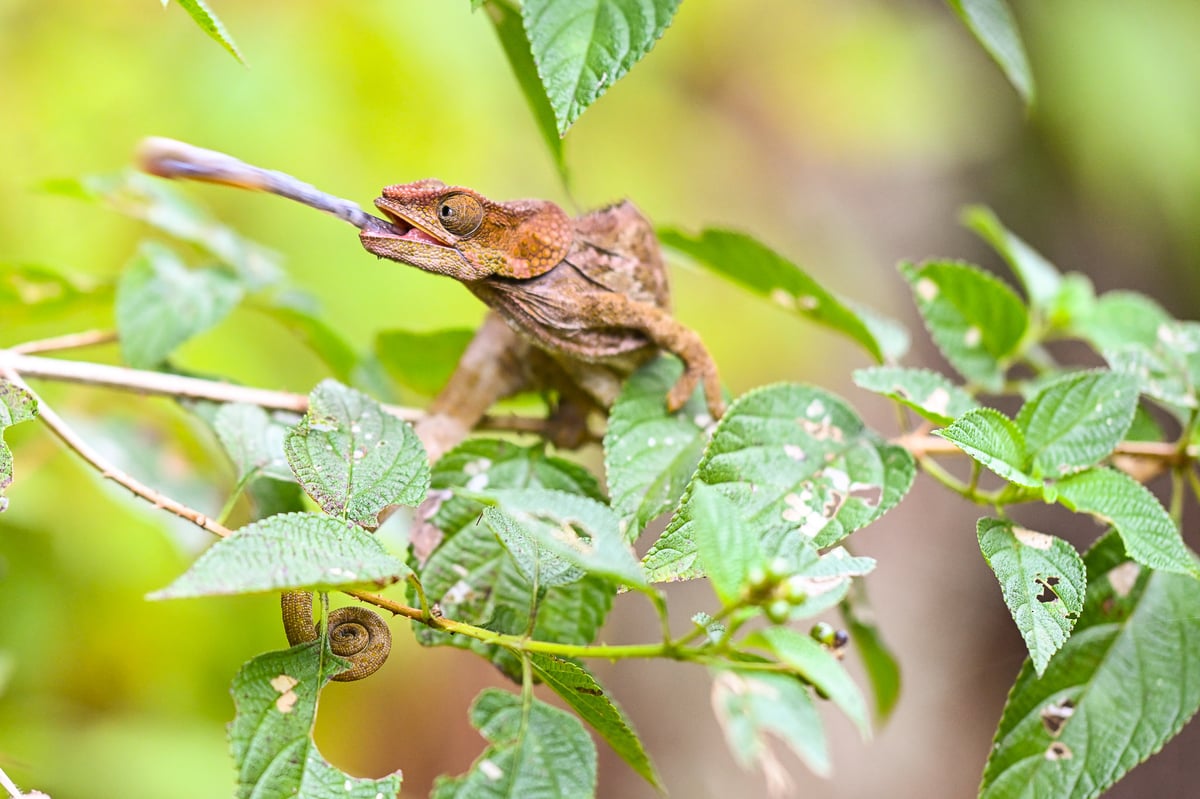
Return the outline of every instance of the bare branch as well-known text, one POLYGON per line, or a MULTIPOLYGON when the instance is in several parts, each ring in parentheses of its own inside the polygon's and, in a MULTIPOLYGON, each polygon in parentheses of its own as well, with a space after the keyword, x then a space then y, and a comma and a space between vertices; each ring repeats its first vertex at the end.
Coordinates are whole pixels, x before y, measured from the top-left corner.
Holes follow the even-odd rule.
POLYGON ((50 338, 31 341, 12 346, 10 351, 27 355, 46 352, 60 351, 111 343, 117 340, 117 332, 110 330, 90 330, 50 338))
POLYGON ((221 537, 230 535, 231 531, 205 514, 173 499, 142 483, 115 466, 73 431, 70 426, 31 389, 12 368, 0 361, 0 376, 28 391, 38 403, 38 417, 62 442, 96 469, 104 478, 117 483, 143 499, 221 537))
MULTIPOLYGON (((74 361, 26 355, 14 347, 10 349, 0 349, 0 370, 6 370, 34 378, 98 386, 150 395, 206 400, 227 403, 246 403, 267 409, 305 413, 308 407, 307 395, 242 386, 217 381, 80 361, 74 361)), ((546 431, 545 419, 513 415, 485 416, 478 427, 484 429, 543 435, 546 431)), ((385 411, 405 421, 414 422, 425 416, 421 409, 384 404, 385 411)), ((36 344, 47 347, 53 340, 47 340, 36 344)))

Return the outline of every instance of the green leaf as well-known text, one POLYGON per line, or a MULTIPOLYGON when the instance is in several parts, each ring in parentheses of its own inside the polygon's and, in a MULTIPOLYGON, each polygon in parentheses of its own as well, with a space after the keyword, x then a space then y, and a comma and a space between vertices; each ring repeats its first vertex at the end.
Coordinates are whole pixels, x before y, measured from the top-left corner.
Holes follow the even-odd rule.
POLYGON ((745 639, 744 646, 751 648, 762 648, 772 653, 784 664, 834 702, 856 725, 864 738, 870 736, 870 727, 866 705, 861 693, 839 660, 830 650, 807 635, 787 627, 771 626, 756 632, 745 639))
POLYGON ((4 440, 3 432, 8 427, 35 418, 38 413, 37 401, 25 388, 0 378, 0 513, 8 508, 8 500, 3 494, 13 480, 13 454, 4 440))
POLYGON ((399 383, 425 396, 434 396, 446 385, 464 351, 474 336, 474 330, 452 329, 429 332, 416 332, 401 330, 392 330, 379 333, 375 341, 375 353, 386 372, 399 383))
POLYGON ((1103 354, 1113 370, 1130 375, 1136 379, 1142 393, 1167 406, 1183 423, 1187 422, 1193 409, 1200 407, 1196 386, 1200 381, 1200 323, 1168 321, 1158 327, 1152 344, 1137 343, 1105 350, 1103 354))
POLYGON ((681 0, 577 0, 568 4, 551 0, 524 0, 522 7, 524 26, 545 92, 556 118, 558 133, 562 136, 585 110, 647 54, 669 25, 681 0))
POLYGON ((1007 229, 989 208, 981 206, 970 206, 963 211, 963 223, 991 245, 1007 262, 1024 287, 1032 306, 1044 312, 1055 302, 1062 288, 1063 275, 1047 260, 1020 238, 1007 229))
POLYGON ((417 505, 424 498, 429 485, 429 466, 424 449, 410 425, 388 413, 370 397, 331 380, 324 380, 310 393, 310 408, 304 419, 285 437, 285 449, 289 464, 307 493, 328 513, 370 528, 376 527, 378 514, 391 504, 417 505))
POLYGON ((832 771, 828 749, 820 718, 807 686, 792 676, 756 671, 723 670, 715 674, 712 704, 730 749, 744 768, 759 767, 782 796, 791 783, 786 771, 769 748, 768 734, 785 743, 817 776, 829 776, 832 771))
POLYGON ((523 713, 522 698, 490 687, 480 693, 470 709, 471 723, 491 744, 480 756, 465 775, 455 778, 438 777, 430 799, 513 799, 517 797, 544 797, 548 799, 573 799, 594 796, 596 784, 596 752, 593 742, 581 723, 570 714, 534 699, 530 699, 528 711, 523 713))
MULTIPOLYGON (((795 384, 779 384, 754 390, 735 400, 719 424, 693 479, 712 486, 733 503, 745 525, 745 534, 756 538, 765 559, 786 556, 802 548, 826 548, 883 515, 901 499, 911 486, 915 468, 910 454, 904 448, 889 445, 868 429, 845 401, 818 388, 795 384)), ((697 558, 690 489, 662 537, 648 551, 643 562, 652 581, 687 579, 702 575, 697 558)))
POLYGON ((949 424, 966 412, 978 408, 978 404, 970 394, 939 373, 924 369, 879 366, 857 370, 853 374, 853 381, 860 387, 889 397, 907 406, 928 420, 938 424, 949 424))
POLYGON ((0 345, 43 337, 42 330, 48 335, 60 333, 65 329, 107 328, 112 326, 112 286, 108 284, 95 284, 50 267, 34 264, 0 264, 0 318, 4 319, 3 329, 0 333, 0 345))
POLYGON ((567 703, 586 722, 593 727, 625 762, 653 786, 661 790, 662 786, 656 770, 625 713, 586 669, 576 663, 547 655, 533 654, 531 660, 535 674, 567 703))
POLYGON ((884 363, 897 363, 911 348, 911 336, 907 328, 901 323, 851 299, 843 299, 844 304, 859 317, 877 343, 882 353, 884 363))
POLYGON ((222 22, 203 0, 177 0, 178 4, 185 9, 199 27, 211 38, 216 41, 239 62, 245 65, 243 56, 222 22))
POLYGON ((864 576, 874 570, 877 561, 867 557, 852 557, 843 547, 835 547, 821 555, 811 546, 799 547, 783 556, 776 556, 770 565, 773 571, 787 576, 785 585, 791 603, 786 615, 788 621, 793 622, 823 613, 846 599, 852 587, 852 578, 864 576))
POLYGON ((1159 328, 1174 321, 1171 316, 1150 298, 1138 293, 1127 291, 1114 291, 1105 293, 1097 299, 1088 316, 1078 321, 1075 333, 1089 342, 1100 352, 1109 351, 1132 345, 1154 346, 1158 340, 1159 328))
MULTIPOLYGON (((577 494, 540 488, 520 489, 491 489, 486 492, 466 493, 468 497, 500 511, 536 543, 536 549, 568 563, 589 574, 616 581, 626 586, 641 587, 647 583, 638 561, 627 543, 618 518, 607 505, 577 494)), ((531 548, 510 548, 509 552, 516 558, 531 554, 531 548)), ((520 564, 523 572, 530 573, 535 567, 529 563, 520 564)), ((485 522, 491 523, 485 512, 485 522)))
POLYGON ((237 712, 229 731, 230 744, 238 775, 238 798, 299 796, 308 799, 375 799, 398 796, 402 778, 398 771, 381 779, 354 778, 331 766, 321 755, 312 738, 319 693, 332 677, 348 669, 351 664, 332 654, 328 647, 328 637, 323 635, 320 640, 302 644, 287 650, 262 654, 248 662, 233 679, 232 692, 237 712))
POLYGON ((403 562, 390 555, 374 537, 358 528, 327 516, 313 513, 292 513, 272 516, 239 529, 206 550, 188 570, 167 587, 147 596, 154 600, 269 592, 286 589, 326 590, 354 586, 384 587, 405 577, 411 572, 403 562))
POLYGON ((493 24, 494 29, 522 93, 534 117, 536 125, 564 184, 568 182, 563 142, 556 124, 555 110, 551 105, 546 89, 541 82, 519 10, 506 0, 493 0, 486 5, 486 11, 493 24))
POLYGON ((931 336, 941 352, 956 370, 969 380, 992 392, 1000 391, 1009 361, 1016 352, 1028 325, 1028 316, 1025 306, 1014 291, 996 278, 974 266, 957 262, 929 262, 919 265, 905 262, 900 265, 900 270, 912 288, 918 309, 931 336))
POLYGON ((172 237, 192 245, 230 267, 249 291, 280 282, 283 275, 277 254, 257 243, 245 238, 187 199, 183 193, 169 182, 131 171, 116 174, 52 180, 42 184, 42 189, 53 194, 103 205, 124 215, 141 220, 172 237))
POLYGON ((989 408, 978 408, 964 414, 948 427, 933 433, 949 440, 974 459, 1007 481, 1031 488, 1042 489, 1044 483, 1024 472, 1024 466, 1028 459, 1024 436, 1014 422, 995 409, 989 408))
POLYGON ((1065 331, 1070 334, 1085 320, 1091 317, 1094 312, 1097 302, 1093 284, 1087 276, 1079 273, 1069 273, 1063 275, 1061 284, 1049 307, 1043 312, 1051 330, 1058 331, 1065 331))
POLYGON ((1015 421, 1024 434, 1026 452, 1034 477, 1059 477, 1093 465, 1110 454, 1130 428, 1138 401, 1138 384, 1132 377, 1105 371, 1091 371, 1067 375, 1045 387, 1020 409, 1015 421))
POLYGON ((716 490, 698 481, 692 488, 690 505, 694 526, 695 542, 700 565, 712 584, 714 591, 725 606, 732 605, 740 599, 747 582, 747 575, 751 568, 762 564, 763 558, 756 539, 747 532, 734 504, 716 490))
POLYGON ((874 698, 877 723, 882 724, 889 718, 900 695, 901 675, 898 660, 881 636, 867 601, 862 581, 855 581, 849 594, 839 607, 849 635, 850 643, 858 652, 864 669, 871 685, 874 698))
POLYGON ((664 245, 676 249, 712 271, 798 315, 842 333, 863 346, 876 361, 883 361, 883 348, 864 319, 836 295, 826 290, 804 270, 750 235, 728 230, 708 228, 695 237, 673 229, 661 229, 658 236, 664 245))
POLYGON ((983 777, 980 799, 1010 799, 1042 797, 1092 798, 1102 793, 1136 765, 1158 751, 1200 709, 1200 680, 1195 679, 1195 665, 1200 659, 1200 581, 1143 568, 1125 558, 1117 536, 1108 535, 1099 542, 1083 559, 1090 578, 1084 609, 1073 634, 1040 678, 1027 660, 1009 696, 983 777))
POLYGON ((1077 619, 1082 611, 1086 587, 1083 561, 1069 543, 1057 537, 1014 526, 1011 522, 987 518, 978 521, 977 533, 982 554, 1000 583, 1004 599, 1027 646, 1036 672, 1040 677, 1052 657, 1066 642, 1077 619))
MULTIPOLYGON (((447 617, 481 626, 500 634, 527 635, 533 598, 533 587, 521 574, 512 558, 490 529, 472 524, 457 530, 443 528, 447 536, 419 572, 426 596, 431 603, 436 602, 447 617)), ((593 641, 611 608, 617 586, 604 579, 588 576, 577 582, 551 587, 540 594, 532 638, 569 644, 587 644, 593 641)), ((476 652, 513 679, 520 680, 520 662, 513 654, 495 644, 486 644, 469 637, 438 632, 414 622, 414 635, 423 646, 448 645, 476 652)))
POLYGON ((519 522, 510 515, 495 507, 485 507, 482 516, 482 521, 497 537, 512 557, 523 578, 538 589, 570 584, 583 578, 588 572, 563 558, 541 544, 541 540, 530 532, 519 522))
MULTIPOLYGON (((601 489, 592 475, 577 464, 546 455, 540 446, 523 447, 494 439, 470 439, 444 455, 433 468, 432 483, 435 496, 444 497, 432 522, 445 536, 419 573, 429 602, 437 602, 448 617, 484 626, 499 633, 522 635, 528 632, 530 608, 534 605, 531 585, 522 575, 512 557, 489 528, 478 522, 484 506, 463 496, 447 495, 450 487, 466 487, 473 491, 489 488, 554 488, 602 501, 601 489)), ((573 644, 591 643, 611 607, 616 588, 610 581, 585 576, 580 582, 548 588, 538 602, 534 638, 573 644)), ((414 623, 414 634, 423 645, 451 645, 476 651, 514 679, 520 679, 521 662, 508 651, 465 636, 451 636, 414 623)))
MULTIPOLYGON (((546 454, 542 445, 522 446, 498 439, 474 438, 462 443, 443 456, 433 468, 432 486, 435 490, 461 486, 471 491, 481 491, 489 488, 543 488, 574 493, 603 503, 605 495, 596 479, 588 470, 576 463, 546 454)), ((445 499, 439 512, 443 517, 448 513, 457 519, 451 523, 456 527, 476 519, 483 507, 476 502, 451 496, 445 499)))
POLYGON ((133 368, 151 368, 159 366, 179 345, 213 327, 227 316, 241 300, 242 290, 237 280, 218 268, 189 269, 171 250, 148 241, 140 247, 137 255, 122 275, 117 287, 115 312, 123 360, 133 368))
POLYGON ((682 373, 682 365, 676 358, 660 357, 640 369, 629 378, 610 412, 604 441, 605 467, 613 508, 619 513, 631 539, 635 539, 648 523, 675 506, 687 485, 708 441, 704 427, 696 422, 707 416, 703 400, 696 394, 675 415, 667 412, 664 397, 682 373))
POLYGON ((966 26, 1002 70, 1027 106, 1033 106, 1035 94, 1034 81, 1022 41, 1011 12, 1005 0, 946 0, 951 8, 955 10, 966 26))
POLYGON ((1125 435, 1125 440, 1140 442, 1160 442, 1165 440, 1165 435, 1161 426, 1158 421, 1146 408, 1144 403, 1138 403, 1130 428, 1125 435))
POLYGON ((25 388, 5 380, 0 380, 0 431, 16 424, 34 419, 38 413, 38 405, 36 400, 25 388))
POLYGON ((278 416, 272 416, 258 406, 240 403, 231 403, 220 406, 213 420, 213 426, 221 443, 233 462, 240 480, 256 475, 271 477, 277 480, 291 482, 295 479, 284 454, 284 437, 291 424, 278 416))
POLYGON ((283 481, 269 477, 262 477, 251 480, 246 486, 245 491, 253 504, 253 519, 262 519, 273 515, 305 511, 306 505, 303 492, 293 478, 287 481, 283 481))
POLYGON ((1120 536, 1130 557, 1137 562, 1154 569, 1200 576, 1195 557, 1187 549, 1174 522, 1151 492, 1127 474, 1108 468, 1092 468, 1062 480, 1057 483, 1059 501, 1073 511, 1090 513, 1113 527, 1120 536))

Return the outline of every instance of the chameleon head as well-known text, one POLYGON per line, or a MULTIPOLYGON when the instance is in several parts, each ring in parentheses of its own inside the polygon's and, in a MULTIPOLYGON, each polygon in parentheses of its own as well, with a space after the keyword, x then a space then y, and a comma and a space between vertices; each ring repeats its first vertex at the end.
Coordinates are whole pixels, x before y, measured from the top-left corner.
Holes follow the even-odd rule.
POLYGON ((526 199, 498 204, 467 188, 448 186, 434 179, 385 187, 374 205, 390 219, 392 229, 364 228, 359 235, 363 247, 374 254, 463 281, 477 281, 493 275, 519 279, 531 278, 549 271, 567 256, 573 239, 572 221, 556 204, 526 199))

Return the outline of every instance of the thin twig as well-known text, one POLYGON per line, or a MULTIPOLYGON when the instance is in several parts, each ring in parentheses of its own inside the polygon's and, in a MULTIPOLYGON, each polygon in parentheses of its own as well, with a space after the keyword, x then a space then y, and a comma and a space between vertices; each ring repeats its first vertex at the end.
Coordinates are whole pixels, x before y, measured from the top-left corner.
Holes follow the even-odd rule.
POLYGON ((23 795, 19 789, 1 768, 0 771, 0 787, 3 787, 13 799, 20 799, 23 795))
MULTIPOLYGON (((1154 442, 1124 441, 1119 443, 1113 451, 1113 455, 1119 455, 1156 459, 1173 464, 1184 463, 1196 459, 1200 452, 1200 448, 1191 445, 1182 451, 1172 442, 1154 442)), ((931 435, 918 433, 902 435, 892 439, 891 443, 905 448, 916 457, 931 456, 958 456, 966 454, 949 440, 931 435)))
MULTIPOLYGON (((139 497, 222 538, 230 536, 233 531, 205 514, 171 498, 150 487, 118 468, 76 434, 64 420, 33 392, 15 371, 0 363, 0 376, 26 390, 38 403, 38 417, 63 443, 91 465, 104 478, 117 483, 139 497)), ((396 614, 419 620, 426 616, 421 610, 401 605, 379 595, 358 591, 346 591, 350 595, 396 614)))
POLYGON ((62 442, 96 469, 104 478, 117 483, 143 499, 221 537, 228 537, 231 533, 230 529, 210 518, 205 514, 173 499, 146 485, 115 466, 72 430, 60 416, 40 399, 35 392, 26 385, 16 371, 0 362, 0 376, 26 390, 38 403, 38 417, 62 442))
POLYGON ((22 343, 11 347, 12 352, 27 355, 81 348, 111 343, 117 341, 117 333, 112 330, 90 330, 22 343))
MULTIPOLYGON (((9 349, 0 349, 0 367, 27 377, 98 386, 150 395, 206 400, 227 403, 246 403, 267 409, 304 413, 308 407, 308 396, 300 394, 243 386, 211 380, 88 362, 39 357, 22 353, 17 346, 9 349)), ((486 416, 478 426, 483 429, 535 434, 546 433, 546 424, 544 419, 514 415, 486 416)), ((420 409, 384 404, 386 412, 406 421, 415 422, 425 414, 420 409)))
MULTIPOLYGON (((309 401, 305 395, 247 387, 198 378, 78 361, 72 361, 24 355, 10 351, 0 350, 0 369, 7 369, 28 377, 99 386, 132 391, 143 394, 207 400, 230 403, 246 403, 269 409, 304 413, 309 401)), ((419 412, 411 409, 397 409, 401 418, 414 419, 419 417, 419 412)))

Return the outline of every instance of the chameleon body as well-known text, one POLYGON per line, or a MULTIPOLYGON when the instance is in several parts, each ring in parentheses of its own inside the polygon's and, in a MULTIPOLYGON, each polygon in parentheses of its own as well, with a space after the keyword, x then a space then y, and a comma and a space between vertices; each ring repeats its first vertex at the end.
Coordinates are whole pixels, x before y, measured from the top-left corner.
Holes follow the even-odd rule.
MULTIPOLYGON (((718 419, 724 410, 717 369, 699 336, 670 316, 667 276, 651 224, 628 200, 572 219, 554 203, 535 200, 494 202, 467 188, 427 180, 386 187, 374 204, 391 220, 390 230, 376 224, 360 231, 362 247, 378 256, 457 279, 494 312, 482 327, 471 347, 497 356, 506 351, 509 379, 483 386, 479 380, 451 382, 432 406, 426 429, 444 429, 449 440, 464 436, 493 401, 527 387, 557 389, 560 397, 558 443, 569 444, 590 409, 606 409, 615 400, 623 378, 659 350, 675 353, 684 363, 684 373, 667 397, 668 409, 677 411, 702 384, 711 416, 718 419)), ((458 442, 438 440, 432 458, 458 442)), ((458 370, 468 367, 472 353, 470 348, 458 370)))

